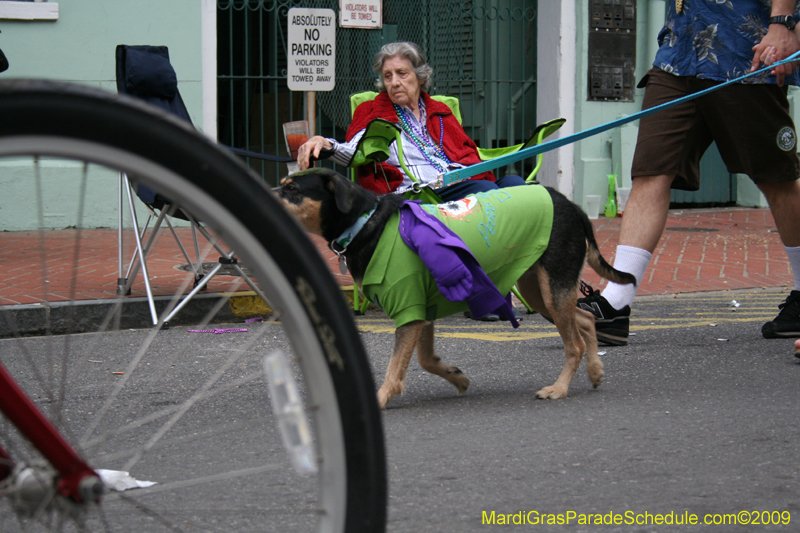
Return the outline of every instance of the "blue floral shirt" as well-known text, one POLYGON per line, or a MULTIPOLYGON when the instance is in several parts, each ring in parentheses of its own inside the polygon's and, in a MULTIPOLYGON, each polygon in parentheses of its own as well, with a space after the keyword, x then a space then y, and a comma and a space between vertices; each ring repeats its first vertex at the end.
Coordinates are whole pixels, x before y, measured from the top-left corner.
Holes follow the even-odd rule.
MULTIPOLYGON (((687 76, 724 81, 749 73, 754 53, 751 48, 767 34, 771 5, 770 0, 685 0, 680 14, 676 13, 675 0, 671 0, 665 24, 658 37, 659 48, 653 65, 667 72, 680 76, 687 76)), ((776 83, 776 78, 766 73, 747 78, 746 83, 776 83)), ((800 69, 784 79, 786 84, 800 85, 800 69)), ((795 9, 797 19, 798 5, 795 9)))

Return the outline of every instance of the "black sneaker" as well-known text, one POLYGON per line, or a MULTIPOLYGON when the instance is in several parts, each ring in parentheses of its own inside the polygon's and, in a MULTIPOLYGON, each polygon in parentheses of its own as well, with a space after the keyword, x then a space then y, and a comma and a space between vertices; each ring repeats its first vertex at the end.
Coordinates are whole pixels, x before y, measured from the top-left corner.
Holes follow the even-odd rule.
POLYGON ((800 291, 793 290, 782 304, 778 306, 781 311, 775 319, 770 322, 765 323, 762 327, 762 335, 766 338, 781 338, 800 337, 800 291))
POLYGON ((609 345, 620 346, 626 346, 629 333, 630 306, 626 306, 620 310, 615 310, 600 293, 587 284, 581 281, 580 291, 586 296, 578 300, 578 307, 591 312, 595 317, 596 334, 598 341, 609 345))
POLYGON ((471 311, 465 311, 463 315, 467 318, 480 321, 492 322, 501 320, 497 314, 488 314, 478 318, 474 318, 471 311))
MULTIPOLYGON (((463 316, 474 320, 491 322, 495 321, 504 320, 508 321, 507 317, 501 317, 496 314, 488 314, 478 318, 474 318, 470 311, 465 311, 463 316)), ((518 322, 523 320, 523 317, 520 311, 515 308, 517 307, 512 307, 514 316, 518 322)))

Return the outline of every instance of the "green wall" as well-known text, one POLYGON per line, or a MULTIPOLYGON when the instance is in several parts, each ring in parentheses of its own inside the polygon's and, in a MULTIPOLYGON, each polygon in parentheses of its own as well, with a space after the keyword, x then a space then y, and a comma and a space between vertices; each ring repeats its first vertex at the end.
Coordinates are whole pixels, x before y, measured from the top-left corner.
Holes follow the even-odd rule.
MULTIPOLYGON (((601 102, 588 100, 588 76, 587 51, 589 47, 589 2, 579 1, 576 4, 577 51, 576 66, 576 122, 575 131, 582 131, 640 111, 644 90, 636 89, 634 102, 617 102, 613 101, 601 102)), ((619 140, 621 131, 617 128, 591 137, 577 143, 575 149, 575 160, 574 201, 585 208, 585 195, 601 195, 601 211, 607 199, 608 183, 607 175, 615 172, 613 155, 615 135, 619 140)), ((650 67, 653 58, 649 51, 650 37, 648 25, 649 9, 662 10, 659 14, 663 21, 663 11, 665 4, 663 0, 637 1, 636 52, 636 64, 635 77, 637 83, 650 67)), ((628 175, 625 186, 630 186, 629 169, 618 163, 617 173, 621 176, 628 175)))
MULTIPOLYGON (((196 0, 60 0, 58 21, 23 21, 0 19, 0 47, 9 59, 10 67, 0 78, 22 77, 58 79, 88 84, 116 92, 115 71, 115 47, 119 44, 165 45, 169 47, 171 61, 178 75, 180 91, 196 127, 201 124, 202 111, 201 58, 201 3, 196 0)), ((32 197, 29 163, 20 168, 10 161, 0 162, 0 230, 12 231, 35 228, 37 224, 32 213, 21 208, 20 198, 32 197)), ((96 207, 86 221, 87 227, 115 227, 117 223, 117 187, 114 181, 101 180, 102 185, 93 188, 90 204, 96 207)), ((72 194, 52 166, 46 173, 45 189, 54 197, 72 194)), ((54 228, 63 227, 61 217, 45 215, 46 224, 54 228)))
MULTIPOLYGON (((630 186, 630 166, 638 125, 638 120, 626 125, 578 142, 575 149, 575 160, 574 200, 585 208, 585 194, 602 195, 601 208, 607 200, 608 187, 607 174, 617 173, 625 186, 630 186)), ((579 0, 576 4, 577 51, 576 94, 576 122, 575 131, 582 131, 640 111, 644 89, 636 89, 634 102, 596 102, 587 100, 587 87, 588 83, 587 66, 589 2, 579 0)), ((638 0, 637 4, 637 22, 636 79, 637 83, 650 68, 657 49, 657 35, 663 25, 666 4, 664 0, 638 0)), ((747 176, 737 174, 732 185, 735 189, 732 193, 739 206, 768 207, 765 198, 747 176)), ((793 117, 796 124, 800 124, 800 106, 796 105, 800 92, 795 86, 789 88, 793 117)), ((725 172, 724 164, 719 160, 720 172, 725 172)))

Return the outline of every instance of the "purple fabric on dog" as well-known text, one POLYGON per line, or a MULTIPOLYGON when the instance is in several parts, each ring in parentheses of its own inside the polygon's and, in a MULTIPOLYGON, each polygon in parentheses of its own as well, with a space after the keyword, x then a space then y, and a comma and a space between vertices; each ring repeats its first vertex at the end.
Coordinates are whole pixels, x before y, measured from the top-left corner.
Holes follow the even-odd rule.
POLYGON ((479 317, 492 313, 508 319, 516 329, 519 325, 514 317, 510 294, 504 297, 489 278, 461 238, 435 217, 430 215, 421 208, 418 201, 407 201, 401 206, 399 228, 401 237, 408 247, 418 255, 432 275, 440 292, 450 301, 466 301, 473 316, 479 317))

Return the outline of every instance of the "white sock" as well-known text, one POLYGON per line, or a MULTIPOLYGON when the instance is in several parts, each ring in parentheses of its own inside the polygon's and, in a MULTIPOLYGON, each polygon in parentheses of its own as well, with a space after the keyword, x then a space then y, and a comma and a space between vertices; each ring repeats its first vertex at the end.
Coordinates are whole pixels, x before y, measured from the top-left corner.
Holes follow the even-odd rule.
POLYGON ((791 266, 793 271, 795 285, 794 286, 794 290, 800 290, 800 246, 796 247, 788 247, 784 246, 791 266))
POLYGON ((638 287, 652 258, 652 254, 646 250, 629 246, 621 245, 617 245, 614 266, 618 270, 630 273, 636 278, 636 285, 630 284, 620 284, 610 281, 600 294, 617 310, 620 310, 625 307, 632 304, 638 287))

